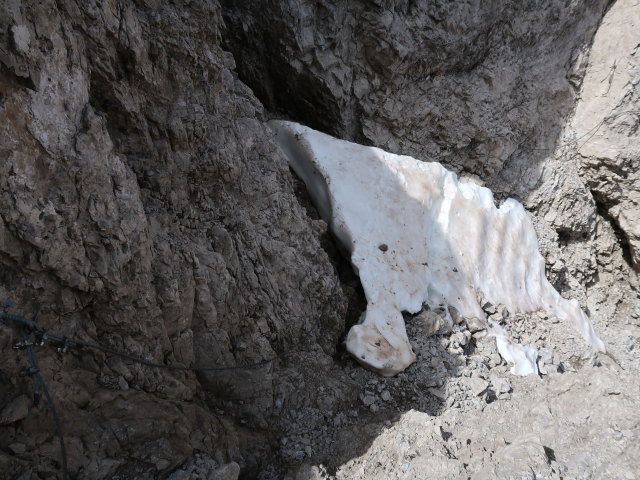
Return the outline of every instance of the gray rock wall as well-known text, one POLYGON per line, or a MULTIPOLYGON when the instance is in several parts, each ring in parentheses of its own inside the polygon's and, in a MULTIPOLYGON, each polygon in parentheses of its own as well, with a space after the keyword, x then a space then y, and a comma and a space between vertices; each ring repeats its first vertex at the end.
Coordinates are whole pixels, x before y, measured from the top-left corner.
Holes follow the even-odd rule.
MULTIPOLYGON (((198 375, 152 369, 89 350, 56 356, 51 349, 39 349, 40 364, 64 422, 71 473, 82 478, 150 478, 177 465, 196 448, 247 465, 257 462, 253 448, 267 439, 275 389, 288 363, 287 356, 303 351, 316 364, 334 353, 343 329, 344 301, 332 267, 318 240, 325 224, 309 220, 294 195, 292 176, 263 121, 263 109, 250 90, 235 77, 233 57, 220 48, 221 11, 215 2, 189 2, 172 5, 153 2, 7 2, 0 9, 0 299, 13 299, 15 313, 30 315, 39 308, 38 322, 53 332, 97 342, 160 362, 210 367, 242 365, 276 359, 260 369, 198 375)), ((57 472, 57 443, 42 444, 50 435, 53 424, 43 407, 30 409, 26 417, 0 427, 0 471, 15 474, 28 464, 41 474, 57 472)), ((15 334, 3 324, 0 406, 31 389, 30 382, 17 376, 24 356, 10 349, 15 334)))
POLYGON ((580 3, 566 1, 484 2, 334 1, 235 2, 222 0, 226 29, 224 40, 237 59, 239 76, 251 86, 265 105, 296 120, 335 135, 400 153, 439 161, 456 170, 478 175, 496 191, 524 197, 536 183, 540 163, 553 149, 566 115, 570 112, 581 77, 576 60, 587 49, 607 2, 603 1, 580 3))

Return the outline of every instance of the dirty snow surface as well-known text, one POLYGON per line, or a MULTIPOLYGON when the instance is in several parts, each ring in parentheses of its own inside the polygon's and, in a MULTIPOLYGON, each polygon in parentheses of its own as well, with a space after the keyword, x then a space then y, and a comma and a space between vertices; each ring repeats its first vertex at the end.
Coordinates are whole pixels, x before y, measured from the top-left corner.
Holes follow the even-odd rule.
MULTIPOLYGON (((278 141, 298 174, 305 182, 319 210, 347 252, 361 280, 368 304, 360 324, 353 327, 347 337, 346 348, 359 362, 385 375, 396 375, 416 360, 409 342, 401 312, 418 313, 425 305, 432 309, 450 307, 456 318, 475 318, 487 321, 481 306, 483 299, 514 312, 531 312, 543 310, 571 324, 593 348, 604 352, 604 347, 577 301, 563 299, 545 277, 544 263, 533 226, 522 205, 510 198, 497 208, 490 190, 472 183, 460 183, 455 175, 436 162, 427 162, 340 140, 296 123, 271 121, 278 141)), ((498 324, 492 322, 490 333, 497 337, 498 348, 503 357, 514 364, 512 373, 523 375, 537 373, 535 349, 517 345, 498 324)))

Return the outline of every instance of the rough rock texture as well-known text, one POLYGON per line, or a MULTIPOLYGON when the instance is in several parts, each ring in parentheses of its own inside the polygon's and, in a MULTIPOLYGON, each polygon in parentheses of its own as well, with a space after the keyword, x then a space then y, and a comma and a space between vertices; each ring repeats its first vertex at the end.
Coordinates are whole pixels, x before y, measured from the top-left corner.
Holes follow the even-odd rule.
POLYGON ((637 32, 640 27, 640 9, 635 1, 619 1, 611 10, 600 26, 594 40, 575 113, 569 127, 569 135, 575 143, 573 147, 578 156, 581 176, 585 178, 601 214, 610 221, 618 234, 624 252, 636 270, 640 269, 640 148, 637 140, 640 123, 640 40, 637 32), (595 119, 601 122, 594 124, 595 119))
MULTIPOLYGON (((640 335, 637 269, 637 117, 619 112, 638 109, 637 2, 619 0, 606 11, 607 1, 488 2, 330 1, 136 1, 6 0, 0 4, 0 300, 13 299, 13 313, 34 314, 47 330, 105 344, 165 364, 231 366, 276 359, 258 368, 196 375, 154 369, 87 349, 58 355, 51 347, 37 348, 40 366, 63 421, 72 478, 97 479, 222 477, 260 477, 329 475, 362 477, 352 462, 367 458, 366 475, 374 479, 410 451, 393 439, 420 436, 422 420, 444 424, 438 443, 429 431, 415 441, 434 457, 415 455, 428 468, 482 478, 515 476, 525 462, 535 474, 568 478, 633 478, 637 471, 638 349, 640 335), (418 362, 404 374, 384 380, 361 368, 337 349, 342 333, 364 309, 357 285, 286 163, 264 121, 279 114, 345 138, 442 163, 505 196, 516 196, 532 213, 553 285, 588 306, 595 326, 613 357, 591 357, 566 326, 538 316, 501 318, 512 335, 541 349, 542 382, 510 380, 506 366, 478 325, 462 323, 450 336, 439 330, 441 312, 427 311, 406 320, 418 362), (535 422, 532 404, 540 404, 539 421, 564 422, 566 437, 535 422), (581 135, 604 120, 595 144, 581 135), (532 436, 501 436, 516 430, 532 436), (496 427, 504 413, 510 423, 496 427)), ((61 478, 58 447, 45 405, 31 405, 32 381, 18 374, 26 364, 23 353, 9 348, 20 337, 7 323, 0 326, 0 478, 61 478)), ((491 305, 489 315, 503 315, 491 305)))
MULTIPOLYGON (((81 478, 153 478, 172 470, 196 449, 206 451, 220 462, 235 460, 248 469, 269 451, 274 391, 288 389, 287 356, 302 352, 317 369, 328 363, 343 330, 344 302, 332 268, 317 239, 325 224, 309 220, 294 195, 291 173, 262 121, 262 106, 233 73, 234 59, 220 48, 220 10, 214 1, 161 6, 150 2, 6 2, 0 7, 0 299, 13 299, 15 313, 30 315, 39 308, 38 322, 53 332, 99 342, 162 363, 211 367, 242 365, 275 359, 259 369, 208 373, 201 376, 151 369, 92 351, 56 355, 51 348, 39 350, 40 364, 64 423, 71 475, 81 478)), ((0 470, 10 476, 32 467, 36 476, 57 473, 58 443, 48 441, 53 424, 43 404, 24 415, 9 414, 0 432, 0 470)), ((3 324, 0 400, 4 412, 31 389, 29 380, 16 375, 24 363, 23 354, 10 350, 16 336, 3 324)))
POLYGON ((499 2, 413 2, 404 0, 314 1, 235 2, 223 0, 223 14, 228 28, 224 40, 238 60, 238 73, 269 108, 278 110, 307 125, 338 136, 418 158, 436 159, 459 172, 476 173, 495 190, 523 196, 539 180, 538 163, 549 153, 539 149, 552 148, 575 95, 574 60, 592 36, 607 2, 499 2))

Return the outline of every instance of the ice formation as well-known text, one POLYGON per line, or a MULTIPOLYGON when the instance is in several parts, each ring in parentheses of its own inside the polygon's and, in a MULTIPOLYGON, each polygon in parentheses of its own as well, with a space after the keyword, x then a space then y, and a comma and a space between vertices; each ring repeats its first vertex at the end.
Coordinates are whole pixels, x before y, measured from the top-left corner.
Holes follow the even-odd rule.
MULTIPOLYGON (((593 348, 604 352, 604 347, 577 301, 563 299, 545 277, 544 263, 532 224, 521 204, 510 198, 496 209, 491 191, 471 183, 460 183, 455 175, 438 163, 426 162, 341 140, 292 122, 270 121, 277 141, 296 172, 304 181, 321 215, 350 256, 352 264, 360 277, 368 304, 360 323, 350 329, 346 342, 347 350, 360 362, 385 375, 393 375, 402 371, 416 359, 409 342, 401 312, 417 313, 425 304, 431 307, 452 306, 464 317, 487 319, 478 301, 479 294, 495 304, 503 304, 512 312, 530 312, 543 309, 570 323, 593 348)), ((496 337, 498 349, 504 358, 514 364, 513 373, 523 375, 537 372, 535 349, 514 344, 500 325, 492 324, 489 332, 496 337)))

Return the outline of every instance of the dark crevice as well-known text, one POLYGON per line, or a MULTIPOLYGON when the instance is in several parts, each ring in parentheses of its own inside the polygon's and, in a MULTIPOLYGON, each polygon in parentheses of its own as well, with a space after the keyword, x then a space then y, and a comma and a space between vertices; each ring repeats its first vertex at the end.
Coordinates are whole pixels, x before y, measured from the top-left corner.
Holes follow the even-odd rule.
POLYGON ((0 78, 4 77, 6 80, 6 84, 14 88, 24 88, 29 89, 35 91, 36 87, 33 78, 29 75, 28 71, 17 73, 8 67, 0 60, 0 78))
POLYGON ((321 77, 306 69, 295 69, 288 60, 292 56, 302 56, 302 52, 288 52, 279 49, 292 32, 261 30, 255 25, 250 26, 246 23, 250 14, 255 14, 254 8, 249 5, 240 5, 233 1, 223 0, 221 4, 226 29, 223 38, 223 47, 233 54, 236 60, 236 71, 240 80, 248 86, 268 111, 278 118, 287 118, 334 136, 339 136, 348 126, 343 114, 346 106, 339 102, 331 88, 321 77))
POLYGON ((477 342, 475 338, 471 337, 467 344, 463 347, 463 351, 466 357, 469 357, 476 353, 477 347, 477 342))
POLYGON ((547 458, 547 460, 549 464, 552 462, 557 461, 556 458, 554 450, 549 447, 543 446, 544 451, 547 458))
POLYGON ((587 232, 575 231, 569 228, 561 227, 555 229, 558 236, 558 242, 560 246, 566 246, 572 243, 577 242, 581 242, 588 241, 589 237, 589 233, 587 232))
POLYGON ((616 237, 617 242, 620 246, 623 258, 630 268, 636 271, 640 270, 640 266, 635 266, 632 259, 631 248, 627 237, 625 233, 621 228, 616 220, 609 212, 612 205, 609 204, 603 199, 601 194, 594 190, 590 190, 596 205, 597 212, 603 219, 609 223, 616 237))
MULTIPOLYGON (((132 129, 136 129, 136 123, 132 117, 128 114, 118 98, 116 93, 112 85, 112 80, 104 76, 96 70, 91 73, 89 91, 89 102, 93 109, 100 115, 104 116, 106 123, 106 127, 113 142, 117 150, 121 150, 126 142, 122 140, 131 135, 132 129)), ((121 153, 130 153, 125 151, 121 153)))
MULTIPOLYGON (((14 259, 4 252, 0 251, 0 284, 7 291, 12 291, 17 289, 20 284, 21 273, 19 270, 19 266, 14 259)), ((1 298, 0 301, 7 300, 1 298)))

